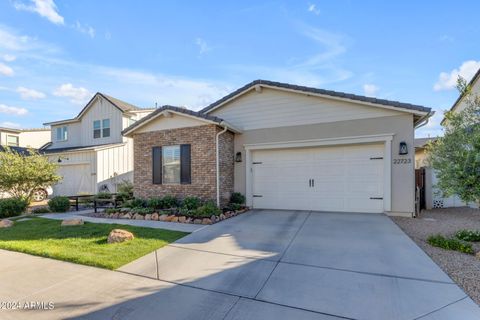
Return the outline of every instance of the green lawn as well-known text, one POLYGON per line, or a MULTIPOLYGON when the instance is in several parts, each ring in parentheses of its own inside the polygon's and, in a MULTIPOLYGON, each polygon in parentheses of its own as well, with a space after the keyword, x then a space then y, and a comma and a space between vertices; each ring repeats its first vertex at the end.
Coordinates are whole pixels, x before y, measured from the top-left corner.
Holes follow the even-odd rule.
POLYGON ((80 226, 60 227, 61 221, 41 218, 33 218, 27 221, 15 222, 14 226, 10 228, 0 229, 0 248, 15 251, 82 264, 110 269, 116 269, 142 256, 166 245, 186 235, 187 233, 174 231, 114 224, 104 224, 86 223, 80 226), (133 233, 136 239, 117 244, 107 244, 108 233, 115 228, 125 229, 133 233))

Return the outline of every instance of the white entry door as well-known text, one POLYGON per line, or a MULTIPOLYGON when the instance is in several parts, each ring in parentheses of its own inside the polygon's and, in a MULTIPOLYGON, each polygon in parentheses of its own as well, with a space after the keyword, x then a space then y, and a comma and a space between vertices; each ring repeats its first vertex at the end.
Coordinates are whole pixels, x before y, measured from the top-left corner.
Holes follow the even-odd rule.
POLYGON ((373 145, 353 145, 337 147, 324 147, 293 149, 269 150, 254 150, 252 156, 253 208, 259 208, 332 211, 357 212, 383 212, 383 188, 384 178, 383 143, 373 145))

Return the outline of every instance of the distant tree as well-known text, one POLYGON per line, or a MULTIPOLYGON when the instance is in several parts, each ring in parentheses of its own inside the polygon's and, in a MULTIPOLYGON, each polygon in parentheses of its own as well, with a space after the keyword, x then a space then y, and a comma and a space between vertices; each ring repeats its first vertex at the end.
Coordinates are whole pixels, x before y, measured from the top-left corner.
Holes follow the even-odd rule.
POLYGON ((48 158, 32 150, 29 153, 29 155, 22 155, 7 147, 5 152, 0 152, 0 192, 4 192, 9 193, 12 197, 23 198, 29 201, 32 199, 33 193, 36 189, 42 188, 46 188, 60 181, 61 177, 56 174, 57 165, 48 161, 48 158))
POLYGON ((474 202, 480 205, 480 100, 479 96, 472 93, 472 89, 463 78, 459 78, 457 84, 460 93, 466 106, 464 110, 458 112, 450 111, 445 113, 444 132, 444 136, 430 143, 427 149, 429 163, 435 171, 438 181, 436 186, 444 196, 458 195, 464 202, 474 202))

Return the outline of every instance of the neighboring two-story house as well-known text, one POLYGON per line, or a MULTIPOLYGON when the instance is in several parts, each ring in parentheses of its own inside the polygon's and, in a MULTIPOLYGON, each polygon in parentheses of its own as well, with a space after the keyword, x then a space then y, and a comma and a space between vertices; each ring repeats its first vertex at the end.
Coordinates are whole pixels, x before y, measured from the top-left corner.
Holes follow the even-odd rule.
POLYGON ((53 187, 53 195, 66 195, 91 194, 101 191, 115 192, 118 184, 124 180, 133 180, 133 140, 122 136, 121 131, 151 112, 155 109, 143 109, 101 93, 96 93, 75 118, 47 123, 44 124, 51 126, 51 143, 41 150, 53 161, 57 162, 59 166, 58 173, 64 178, 53 187))
POLYGON ((22 129, 6 128, 0 127, 0 145, 3 146, 38 149, 40 148, 49 142, 51 136, 49 128, 27 129, 22 129))

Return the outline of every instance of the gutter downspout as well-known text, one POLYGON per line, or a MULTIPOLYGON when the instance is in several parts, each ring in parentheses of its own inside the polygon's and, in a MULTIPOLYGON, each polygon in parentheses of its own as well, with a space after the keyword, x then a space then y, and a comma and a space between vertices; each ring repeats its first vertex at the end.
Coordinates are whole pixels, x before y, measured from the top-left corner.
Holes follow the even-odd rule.
POLYGON ((217 207, 220 207, 220 181, 219 154, 219 136, 227 131, 228 129, 227 125, 222 121, 220 124, 222 126, 223 124, 224 129, 216 134, 216 201, 217 207))
POLYGON ((422 127, 429 123, 430 118, 435 114, 435 111, 431 111, 425 116, 421 118, 419 122, 414 128, 415 129, 421 128, 422 127))

